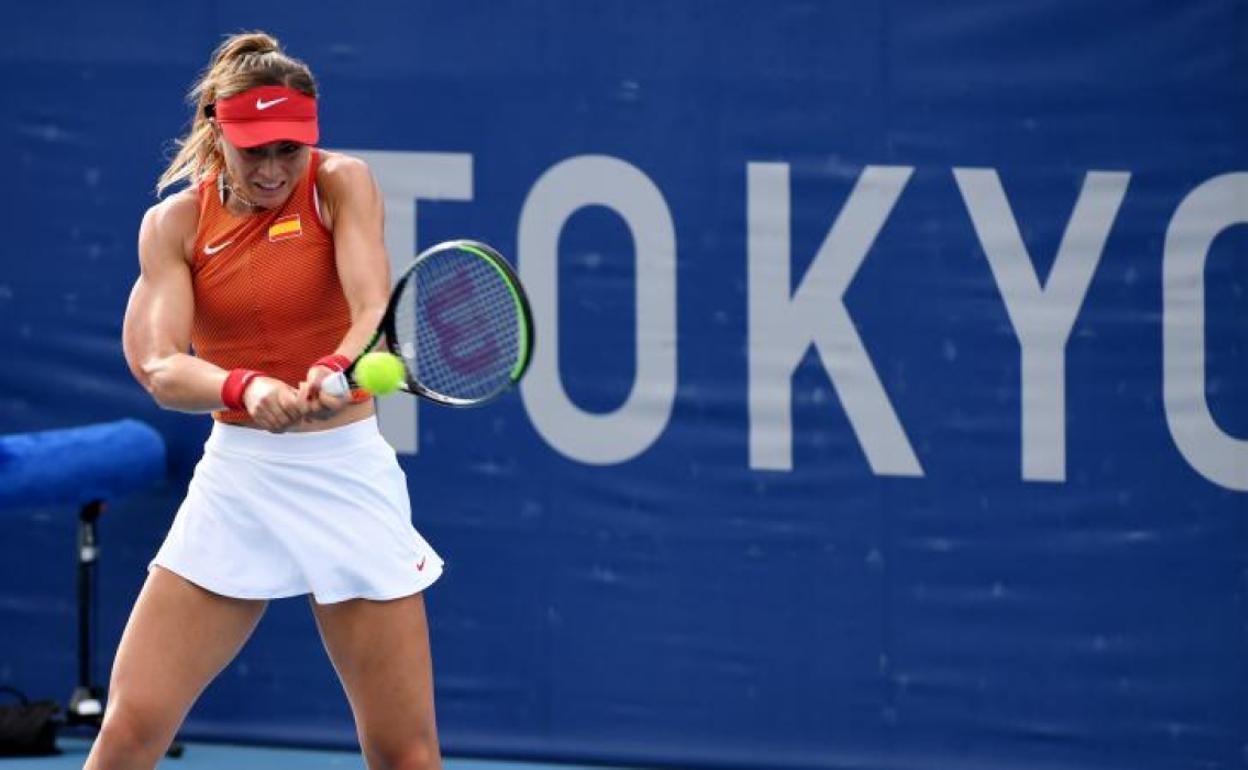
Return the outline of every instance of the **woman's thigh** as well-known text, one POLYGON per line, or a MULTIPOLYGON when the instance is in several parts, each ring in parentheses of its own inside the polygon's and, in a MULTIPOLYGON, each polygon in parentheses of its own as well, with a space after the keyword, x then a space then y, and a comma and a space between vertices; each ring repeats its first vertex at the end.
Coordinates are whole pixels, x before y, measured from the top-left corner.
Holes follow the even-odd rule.
POLYGON ((394 757, 422 756, 424 766, 437 766, 439 756, 434 711, 432 666, 423 595, 419 593, 391 601, 352 600, 328 605, 312 604, 323 641, 350 701, 366 757, 378 766, 390 766, 394 757))
MULTIPOLYGON (((266 601, 235 599, 212 593, 161 567, 151 570, 128 620, 114 661, 110 682, 108 712, 152 723, 144 727, 169 732, 170 739, 202 690, 233 659, 254 630, 265 609, 266 601)), ((106 712, 106 722, 114 715, 106 712)))

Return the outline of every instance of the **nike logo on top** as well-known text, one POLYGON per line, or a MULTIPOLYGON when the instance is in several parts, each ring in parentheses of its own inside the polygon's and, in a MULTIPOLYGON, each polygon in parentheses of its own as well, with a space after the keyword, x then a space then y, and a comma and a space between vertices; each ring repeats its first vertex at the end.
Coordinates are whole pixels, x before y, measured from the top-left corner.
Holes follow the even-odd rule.
POLYGON ((206 256, 211 256, 215 254, 228 246, 232 243, 232 240, 216 245, 204 245, 204 252, 206 256))
POLYGON ((263 111, 282 102, 286 101, 289 97, 282 97, 266 102, 259 98, 257 98, 256 105, 256 109, 263 111))

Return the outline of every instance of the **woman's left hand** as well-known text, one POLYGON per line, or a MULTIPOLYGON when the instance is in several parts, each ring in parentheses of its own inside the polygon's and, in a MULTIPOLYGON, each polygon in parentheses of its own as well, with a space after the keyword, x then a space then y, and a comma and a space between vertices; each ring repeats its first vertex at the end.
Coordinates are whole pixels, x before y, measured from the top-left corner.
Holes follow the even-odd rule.
POLYGON ((315 365, 308 370, 304 380, 299 387, 298 393, 300 398, 309 404, 309 412, 305 419, 318 420, 329 419, 350 402, 350 395, 334 396, 323 391, 320 386, 324 379, 337 373, 331 368, 319 365, 315 365))

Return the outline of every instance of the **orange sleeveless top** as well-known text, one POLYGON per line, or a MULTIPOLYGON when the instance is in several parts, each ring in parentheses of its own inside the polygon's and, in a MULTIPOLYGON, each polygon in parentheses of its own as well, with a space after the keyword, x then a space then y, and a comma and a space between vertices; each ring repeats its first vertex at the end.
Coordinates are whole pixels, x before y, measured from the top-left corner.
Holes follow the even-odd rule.
MULTIPOLYGON (((297 387, 317 358, 333 352, 351 325, 350 311, 337 273, 332 235, 319 218, 315 183, 320 156, 313 148, 306 173, 281 208, 241 216, 229 212, 222 202, 216 174, 204 180, 198 187, 199 219, 191 268, 195 306, 191 340, 196 355, 224 369, 249 368, 297 387)), ((217 420, 234 423, 250 421, 246 411, 222 410, 213 414, 217 420)))

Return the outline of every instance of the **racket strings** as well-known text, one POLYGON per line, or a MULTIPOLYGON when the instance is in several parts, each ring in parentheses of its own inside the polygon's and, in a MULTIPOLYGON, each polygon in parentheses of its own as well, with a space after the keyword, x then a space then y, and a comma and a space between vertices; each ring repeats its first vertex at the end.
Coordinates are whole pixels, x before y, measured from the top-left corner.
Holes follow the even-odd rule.
POLYGON ((407 277, 407 287, 394 314, 398 348, 415 380, 431 392, 455 399, 470 401, 487 398, 509 386, 511 373, 520 355, 522 325, 508 280, 492 265, 478 254, 451 248, 421 261, 407 277))

